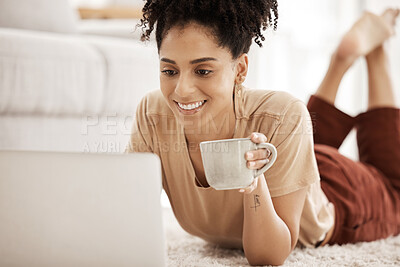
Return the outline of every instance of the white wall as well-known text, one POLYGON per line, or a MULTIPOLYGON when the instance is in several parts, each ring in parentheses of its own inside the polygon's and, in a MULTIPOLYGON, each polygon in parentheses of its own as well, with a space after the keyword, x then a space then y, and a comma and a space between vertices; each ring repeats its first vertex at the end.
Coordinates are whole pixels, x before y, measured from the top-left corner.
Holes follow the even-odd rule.
POLYGON ((96 8, 99 8, 107 6, 127 6, 140 7, 144 5, 144 1, 140 0, 69 0, 71 4, 75 7, 80 6, 96 8))

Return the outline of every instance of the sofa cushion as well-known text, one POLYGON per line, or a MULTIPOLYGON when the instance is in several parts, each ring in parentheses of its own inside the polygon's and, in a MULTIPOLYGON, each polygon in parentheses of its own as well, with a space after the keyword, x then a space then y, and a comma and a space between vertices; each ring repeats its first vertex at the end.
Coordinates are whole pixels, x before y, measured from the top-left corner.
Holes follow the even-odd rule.
POLYGON ((105 88, 106 70, 105 60, 101 53, 83 40, 80 36, 5 28, 0 28, 0 114, 8 113, 19 114, 29 114, 66 115, 92 113, 96 114, 101 112, 105 88))
POLYGON ((120 38, 109 38, 94 36, 81 36, 88 44, 92 45, 97 51, 103 55, 107 65, 107 74, 105 82, 104 97, 104 104, 102 110, 104 114, 133 114, 136 110, 137 105, 145 94, 159 88, 159 62, 157 50, 155 43, 142 43, 138 41, 134 41, 120 38))
POLYGON ((153 43, 146 45, 137 41, 119 38, 77 35, 71 35, 4 28, 0 28, 0 114, 31 114, 56 115, 109 114, 133 114, 136 110, 136 106, 147 92, 159 88, 159 67, 157 49, 153 43))
POLYGON ((47 31, 65 33, 73 33, 77 32, 77 25, 76 25, 78 17, 77 11, 70 6, 69 0, 0 0, 0 27, 25 29, 47 31))

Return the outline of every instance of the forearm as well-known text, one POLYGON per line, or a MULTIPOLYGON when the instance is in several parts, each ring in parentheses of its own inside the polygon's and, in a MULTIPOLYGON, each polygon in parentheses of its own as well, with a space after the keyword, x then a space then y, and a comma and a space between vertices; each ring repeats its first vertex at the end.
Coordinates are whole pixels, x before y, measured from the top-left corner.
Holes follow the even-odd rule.
POLYGON ((289 255, 292 249, 292 243, 290 230, 282 219, 276 214, 266 181, 262 175, 262 179, 259 179, 257 188, 253 192, 244 195, 244 212, 243 241, 243 245, 246 257, 251 265, 281 265, 289 255))

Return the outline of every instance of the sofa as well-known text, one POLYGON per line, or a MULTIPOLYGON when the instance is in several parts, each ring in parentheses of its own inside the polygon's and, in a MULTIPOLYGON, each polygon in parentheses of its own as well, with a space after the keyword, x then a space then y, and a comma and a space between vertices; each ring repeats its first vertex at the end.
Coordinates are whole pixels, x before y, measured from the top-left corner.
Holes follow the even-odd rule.
POLYGON ((158 57, 155 43, 142 44, 137 38, 121 38, 81 33, 78 26, 79 19, 67 0, 1 0, 0 5, 0 150, 35 150, 116 153, 123 152, 128 141, 137 104, 147 92, 159 88, 158 67, 158 57))

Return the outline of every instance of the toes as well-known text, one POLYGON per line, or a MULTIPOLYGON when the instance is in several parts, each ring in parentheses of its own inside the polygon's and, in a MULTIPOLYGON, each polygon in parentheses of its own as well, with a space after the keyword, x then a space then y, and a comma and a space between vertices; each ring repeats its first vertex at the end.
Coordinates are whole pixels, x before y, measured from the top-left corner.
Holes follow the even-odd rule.
POLYGON ((396 22, 396 19, 400 12, 400 9, 396 8, 398 9, 389 8, 384 11, 381 16, 384 20, 392 26, 395 26, 396 22))

